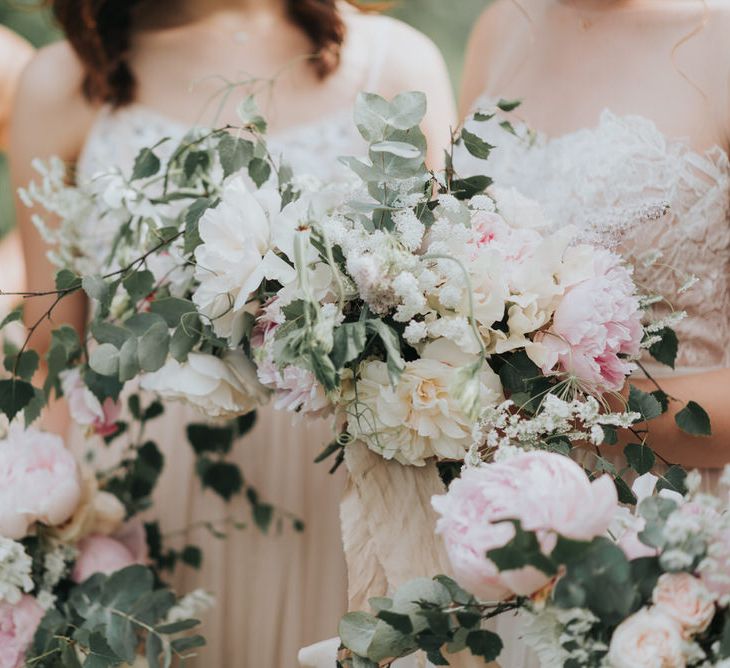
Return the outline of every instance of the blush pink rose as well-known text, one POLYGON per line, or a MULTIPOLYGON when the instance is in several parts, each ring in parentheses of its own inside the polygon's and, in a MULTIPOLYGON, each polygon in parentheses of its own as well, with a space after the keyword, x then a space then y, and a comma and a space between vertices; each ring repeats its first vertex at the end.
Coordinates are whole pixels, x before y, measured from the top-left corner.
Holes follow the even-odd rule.
POLYGON ((582 385, 594 391, 619 391, 635 367, 621 355, 635 356, 639 354, 642 336, 641 313, 630 271, 622 262, 619 256, 606 250, 599 249, 594 252, 593 276, 567 289, 554 314, 552 326, 540 339, 547 353, 541 366, 544 373, 559 371, 575 376, 582 385))
POLYGON ((121 530, 112 536, 93 534, 81 540, 78 545, 79 554, 72 572, 72 579, 78 583, 82 583, 96 573, 102 573, 108 575, 132 565, 145 563, 148 559, 147 543, 143 525, 138 521, 133 521, 124 526, 121 530))
POLYGON ((33 596, 24 595, 18 603, 13 605, 0 601, 0 668, 19 668, 25 665, 25 655, 31 643, 39 624, 44 616, 44 611, 33 596))
POLYGON ((623 621, 617 628, 611 640, 608 657, 610 667, 615 668, 683 668, 686 664, 683 652, 682 629, 672 618, 655 610, 643 609, 623 621))
POLYGON ((659 579, 653 593, 653 601, 656 608, 676 621, 688 635, 701 633, 707 629, 715 614, 715 605, 713 597, 706 588, 700 579, 689 573, 665 573, 659 579))
POLYGON ((84 383, 78 368, 65 371, 61 375, 62 389, 68 405, 71 416, 76 423, 82 426, 87 427, 94 433, 102 437, 111 436, 117 432, 119 428, 117 423, 121 415, 122 408, 120 403, 108 397, 102 404, 84 383))
POLYGON ((730 529, 724 528, 714 534, 708 546, 708 552, 707 556, 700 565, 700 574, 703 582, 707 588, 719 601, 723 605, 730 603, 730 529))
POLYGON ((465 470, 460 478, 453 482, 447 494, 432 498, 433 506, 440 515, 436 531, 443 536, 456 579, 480 598, 494 600, 506 598, 513 594, 530 595, 545 585, 549 579, 532 567, 500 573, 486 555, 486 551, 503 546, 514 536, 514 526, 504 520, 520 520, 524 529, 536 532, 546 553, 554 546, 556 533, 577 540, 589 540, 606 532, 616 512, 618 505, 615 487, 610 477, 604 476, 591 482, 581 467, 566 456, 545 452, 530 452, 516 455, 508 460, 465 470))
POLYGON ((6 439, 0 441, 0 536, 17 540, 27 535, 31 526, 37 522, 50 526, 60 526, 72 516, 80 502, 82 493, 81 478, 77 463, 73 456, 65 447, 61 437, 34 429, 24 430, 16 424, 10 430, 6 439))

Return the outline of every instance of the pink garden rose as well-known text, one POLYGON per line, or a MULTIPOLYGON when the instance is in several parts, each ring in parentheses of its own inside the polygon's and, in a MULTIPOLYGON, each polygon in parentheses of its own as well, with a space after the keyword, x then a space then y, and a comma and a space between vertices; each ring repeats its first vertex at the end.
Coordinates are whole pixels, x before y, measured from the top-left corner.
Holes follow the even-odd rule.
POLYGON ((121 404, 108 397, 102 404, 83 381, 79 369, 75 368, 66 371, 61 374, 62 389, 67 402, 72 419, 78 424, 88 428, 94 433, 102 437, 107 437, 116 433, 119 427, 117 423, 121 415, 121 404))
POLYGON ((437 525, 437 532, 442 535, 457 580, 476 595, 487 600, 505 599, 513 594, 530 595, 548 583, 547 576, 533 568, 528 568, 500 573, 492 562, 486 558, 486 552, 505 545, 514 536, 514 526, 504 520, 520 520, 525 531, 536 531, 546 554, 553 548, 556 533, 575 540, 589 540, 606 532, 616 512, 618 504, 615 487, 610 477, 604 476, 591 482, 578 464, 561 455, 545 452, 529 452, 519 454, 505 461, 466 469, 460 478, 453 482, 447 494, 432 498, 433 506, 441 516, 437 525))
POLYGON ((619 256, 606 250, 595 250, 592 276, 568 288, 554 314, 552 326, 540 339, 547 352, 541 366, 544 373, 559 371, 573 375, 587 388, 596 391, 619 391, 635 366, 620 355, 635 356, 639 354, 642 336, 641 315, 630 271, 623 264, 619 256))
POLYGON ((25 656, 40 622, 44 616, 44 611, 33 596, 24 595, 18 603, 14 605, 4 602, 0 602, 0 668, 19 668, 25 665, 25 656))
POLYGON ((686 664, 683 649, 682 629, 672 618, 654 609, 643 609, 622 622, 617 628, 611 640, 608 658, 611 668, 683 668, 686 664))
POLYGON ((702 580, 707 588, 719 601, 723 605, 730 605, 730 529, 724 527, 716 533, 708 546, 708 554, 700 565, 700 573, 702 580))
POLYGON ((715 606, 713 598, 700 579, 689 573, 665 573, 659 579, 653 593, 653 600, 656 609, 671 617, 684 629, 685 633, 690 635, 701 633, 707 629, 715 614, 715 606))
POLYGON ((122 529, 112 536, 106 536, 98 534, 91 535, 81 540, 78 545, 79 554, 73 569, 72 578, 76 583, 81 583, 96 573, 102 573, 108 575, 135 564, 144 564, 148 559, 147 544, 143 524, 138 521, 132 521, 125 525, 122 529))
POLYGON ((66 448, 60 437, 34 429, 24 430, 16 425, 11 428, 6 439, 0 441, 0 535, 17 541, 27 535, 31 526, 37 522, 50 526, 57 526, 67 521, 73 514, 80 501, 82 492, 80 475, 76 460, 66 448))

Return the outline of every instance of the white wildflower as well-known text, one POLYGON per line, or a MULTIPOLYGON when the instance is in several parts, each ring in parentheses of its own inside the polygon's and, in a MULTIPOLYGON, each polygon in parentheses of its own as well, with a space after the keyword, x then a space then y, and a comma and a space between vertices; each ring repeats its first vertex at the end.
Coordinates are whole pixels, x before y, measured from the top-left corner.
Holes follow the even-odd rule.
POLYGON ((23 594, 33 590, 34 584, 31 577, 32 569, 32 560, 20 543, 0 536, 0 601, 4 601, 12 605, 16 604, 20 601, 23 594))
POLYGON ((416 251, 422 244, 425 227, 415 214, 413 210, 409 209, 403 209, 394 213, 393 218, 397 232, 399 233, 401 240, 407 249, 411 251, 416 251))
POLYGON ((189 619, 197 619, 204 613, 213 608, 216 603, 214 596, 202 589, 197 589, 182 597, 169 611, 164 624, 170 624, 189 619))
POLYGON ((404 338, 410 345, 414 346, 423 341, 426 337, 428 332, 426 324, 420 321, 411 320, 408 324, 405 329, 403 334, 404 338))

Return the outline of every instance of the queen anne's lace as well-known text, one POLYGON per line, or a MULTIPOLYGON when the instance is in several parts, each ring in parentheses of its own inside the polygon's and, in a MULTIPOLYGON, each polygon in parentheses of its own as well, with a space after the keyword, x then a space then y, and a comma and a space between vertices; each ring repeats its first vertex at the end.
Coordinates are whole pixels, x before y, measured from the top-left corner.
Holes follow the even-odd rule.
MULTIPOLYGON (((619 116, 607 110, 602 113, 598 125, 553 139, 531 133, 526 126, 517 124, 513 136, 488 123, 473 122, 469 127, 495 145, 486 170, 501 186, 512 186, 543 204, 554 225, 574 225, 580 229, 582 239, 615 248, 635 261, 637 283, 648 292, 663 294, 671 300, 673 309, 687 311, 688 317, 676 327, 681 341, 678 365, 686 367, 709 367, 730 365, 730 158, 719 146, 701 154, 693 151, 685 141, 666 138, 651 120, 638 116, 619 116), (658 249, 662 259, 648 267, 637 260, 658 249), (689 290, 681 289, 694 275, 700 280, 689 290)), ((456 165, 465 174, 484 171, 483 162, 476 171, 460 155, 456 165)), ((476 108, 494 106, 492 101, 483 98, 476 108)))

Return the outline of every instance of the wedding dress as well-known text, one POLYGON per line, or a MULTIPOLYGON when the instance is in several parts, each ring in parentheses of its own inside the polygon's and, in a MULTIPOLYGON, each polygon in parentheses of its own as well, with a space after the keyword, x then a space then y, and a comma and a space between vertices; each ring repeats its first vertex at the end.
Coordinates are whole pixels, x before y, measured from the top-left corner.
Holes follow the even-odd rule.
MULTIPOLYGON (((160 521, 163 534, 173 533, 172 545, 178 549, 190 543, 204 547, 203 569, 178 568, 173 584, 182 593, 201 587, 215 594, 216 607, 205 616, 203 632, 208 642, 196 664, 208 668, 290 668, 295 665, 298 648, 334 634, 347 606, 345 564, 340 534, 339 509, 345 475, 344 467, 333 476, 328 474, 328 463, 316 465, 312 461, 333 438, 332 424, 302 420, 294 424, 292 414, 267 408, 260 409, 255 429, 235 446, 232 457, 241 468, 248 484, 256 487, 263 500, 304 520, 305 532, 294 533, 288 520, 280 533, 273 527, 265 536, 251 522, 248 500, 239 497, 226 506, 211 492, 202 490, 194 471, 194 457, 186 439, 185 425, 205 418, 179 404, 169 404, 163 417, 151 424, 145 437, 156 441, 165 455, 165 470, 155 496, 154 517, 160 521), (215 539, 202 525, 209 522, 219 523, 227 518, 248 523, 244 531, 225 525, 226 540, 215 539)), ((89 134, 77 166, 81 180, 117 166, 130 171, 137 152, 166 136, 179 141, 189 128, 139 104, 116 110, 103 108, 89 134)), ((284 156, 296 174, 310 174, 325 182, 343 176, 345 168, 336 159, 343 155, 363 155, 367 148, 355 129, 351 105, 309 124, 300 125, 269 136, 268 145, 273 157, 284 156)), ((376 90, 381 62, 371 57, 363 90, 376 90)), ((78 433, 76 448, 89 448, 78 433)), ((103 449, 104 445, 95 442, 93 449, 103 449)))
MULTIPOLYGON (((730 366, 730 157, 719 145, 699 154, 685 141, 665 136, 650 119, 635 115, 621 116, 604 109, 595 127, 582 129, 553 139, 533 132, 525 124, 513 123, 515 134, 507 133, 496 124, 470 121, 467 127, 495 146, 486 164, 460 152, 456 165, 460 175, 489 174, 501 187, 513 187, 542 205, 553 224, 576 226, 580 239, 613 248, 634 264, 636 282, 643 291, 667 297, 673 310, 687 312, 687 317, 675 326, 680 343, 675 370, 651 361, 645 364, 655 378, 706 371, 730 366), (693 275, 699 280, 689 290, 682 289, 693 275), (665 205, 670 207, 665 216, 653 215, 665 205)), ((497 625, 508 648, 499 659, 504 668, 540 665, 520 641, 521 624, 504 619, 497 625)), ((473 108, 492 109, 497 100, 484 97, 473 108)), ((710 490, 718 476, 714 470, 702 477, 710 490)))

